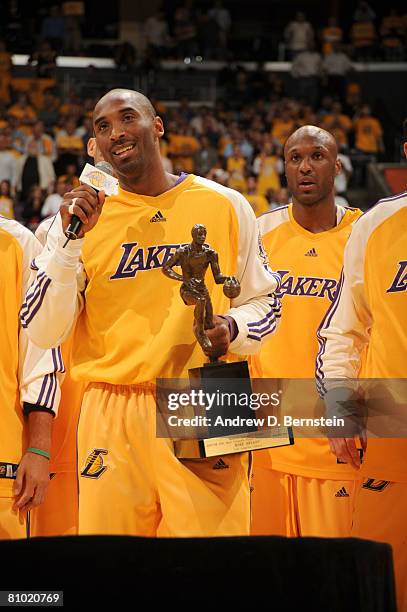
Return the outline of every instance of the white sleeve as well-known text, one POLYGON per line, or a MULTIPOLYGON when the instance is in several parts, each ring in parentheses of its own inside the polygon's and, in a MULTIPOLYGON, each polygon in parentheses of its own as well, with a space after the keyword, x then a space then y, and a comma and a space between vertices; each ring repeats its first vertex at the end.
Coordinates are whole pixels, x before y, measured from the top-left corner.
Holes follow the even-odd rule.
POLYGON ((335 297, 323 320, 317 333, 319 345, 319 350, 316 362, 316 375, 318 389, 323 396, 330 387, 343 386, 345 378, 347 387, 351 380, 357 378, 360 370, 362 352, 369 340, 372 321, 371 313, 365 291, 364 282, 365 253, 369 232, 364 221, 367 217, 363 217, 354 224, 344 255, 344 266, 335 297))
POLYGON ((275 330, 281 314, 281 303, 274 293, 279 286, 281 280, 278 274, 272 271, 268 264, 268 259, 262 241, 254 213, 249 203, 240 193, 233 191, 233 202, 239 225, 239 250, 237 266, 237 276, 241 285, 241 292, 237 299, 232 300, 232 307, 226 314, 232 316, 238 326, 238 334, 230 346, 231 351, 238 354, 253 354, 259 351, 264 340, 269 338, 275 330))
POLYGON ((86 285, 86 276, 80 258, 83 239, 71 241, 63 248, 66 239, 63 232, 61 218, 59 214, 52 218, 47 234, 46 243, 40 255, 35 258, 33 265, 37 272, 36 278, 28 290, 21 312, 21 322, 31 340, 39 346, 46 348, 55 347, 63 342, 67 338, 75 323, 83 307, 83 298, 82 294, 86 285))
MULTIPOLYGON (((47 408, 57 413, 60 397, 60 385, 63 379, 64 367, 59 347, 51 350, 45 350, 33 344, 29 339, 24 329, 20 327, 19 340, 19 376, 20 398, 21 404, 29 404, 47 408)), ((17 222, 6 220, 7 225, 6 229, 19 241, 23 254, 22 277, 22 290, 21 300, 22 302, 33 276, 31 264, 34 259, 41 251, 41 245, 31 232, 17 222)))

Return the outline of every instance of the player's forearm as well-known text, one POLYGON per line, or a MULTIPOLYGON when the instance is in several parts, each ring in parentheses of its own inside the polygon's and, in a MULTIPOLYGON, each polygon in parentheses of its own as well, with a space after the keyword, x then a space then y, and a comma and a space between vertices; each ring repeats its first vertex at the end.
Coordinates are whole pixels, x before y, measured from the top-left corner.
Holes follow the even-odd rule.
POLYGON ((82 240, 71 241, 64 250, 63 243, 66 237, 60 236, 55 247, 51 252, 46 246, 42 255, 35 259, 39 269, 35 280, 28 291, 20 315, 23 328, 25 328, 30 339, 39 346, 45 348, 59 345, 69 334, 81 309, 82 299, 77 277, 80 266, 79 258, 82 240))
POLYGON ((44 412, 32 412, 27 416, 28 426, 28 448, 32 448, 39 449, 48 453, 50 453, 51 447, 52 427, 53 423, 53 417, 51 414, 44 412))

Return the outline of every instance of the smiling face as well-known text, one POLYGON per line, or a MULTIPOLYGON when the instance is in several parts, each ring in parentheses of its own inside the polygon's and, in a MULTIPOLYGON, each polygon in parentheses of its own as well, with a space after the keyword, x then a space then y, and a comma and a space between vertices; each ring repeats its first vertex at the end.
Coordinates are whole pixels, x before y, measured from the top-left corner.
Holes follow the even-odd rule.
POLYGON ((333 197, 334 183, 335 176, 341 171, 341 163, 337 158, 337 149, 336 142, 332 135, 325 131, 313 126, 305 126, 295 132, 287 141, 284 152, 285 162, 285 170, 288 186, 292 194, 294 203, 298 202, 303 205, 310 206, 321 203, 327 198, 333 197))
POLYGON ((147 98, 137 92, 126 90, 113 90, 104 96, 96 105, 93 120, 97 146, 102 157, 112 165, 118 178, 132 177, 133 182, 142 179, 146 172, 149 172, 160 159, 159 138, 163 135, 164 131, 161 119, 155 115, 154 110, 147 98))

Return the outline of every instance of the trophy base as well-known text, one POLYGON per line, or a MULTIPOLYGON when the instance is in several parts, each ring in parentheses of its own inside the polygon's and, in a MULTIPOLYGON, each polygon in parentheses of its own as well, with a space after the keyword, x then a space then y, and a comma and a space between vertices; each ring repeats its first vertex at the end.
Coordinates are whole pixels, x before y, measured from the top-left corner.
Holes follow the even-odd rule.
POLYGON ((274 428, 268 428, 253 432, 243 433, 230 436, 225 436, 195 440, 190 439, 186 440, 174 440, 174 451, 177 458, 182 459, 192 459, 209 458, 222 455, 245 452, 290 445, 294 443, 293 433, 291 428, 282 428, 278 431, 274 428))
MULTIPOLYGON (((237 403, 217 404, 216 409, 216 414, 227 422, 227 418, 233 417, 242 422, 242 426, 222 426, 220 435, 219 427, 209 426, 207 430, 207 437, 196 439, 173 439, 175 455, 181 459, 197 459, 264 449, 293 444, 293 437, 291 428, 281 427, 260 427, 249 423, 253 422, 254 413, 251 407, 237 403)), ((201 389, 207 394, 218 394, 220 389, 225 396, 232 397, 238 392, 251 398, 252 390, 247 360, 229 363, 218 361, 205 364, 201 367, 190 369, 189 373, 191 388, 201 389)))

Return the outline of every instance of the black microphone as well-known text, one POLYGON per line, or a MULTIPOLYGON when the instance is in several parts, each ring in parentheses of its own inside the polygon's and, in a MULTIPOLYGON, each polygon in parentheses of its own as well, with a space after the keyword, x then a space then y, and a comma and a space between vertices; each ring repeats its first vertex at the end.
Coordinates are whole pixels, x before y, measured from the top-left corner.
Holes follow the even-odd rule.
MULTIPOLYGON (((68 239, 64 245, 65 247, 69 240, 76 240, 80 231, 82 224, 82 222, 77 215, 73 215, 69 225, 65 231, 65 235, 68 239)), ((107 173, 105 174, 113 175, 114 171, 112 165, 105 161, 101 161, 96 164, 95 168, 107 173)), ((91 186, 96 190, 94 191, 100 191, 94 185, 91 186)))

